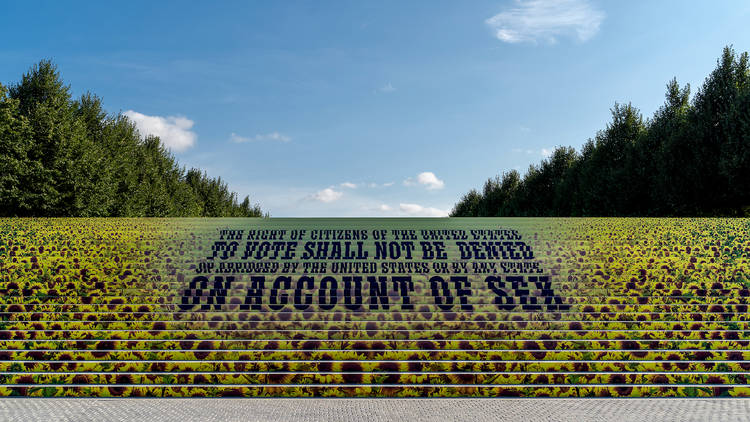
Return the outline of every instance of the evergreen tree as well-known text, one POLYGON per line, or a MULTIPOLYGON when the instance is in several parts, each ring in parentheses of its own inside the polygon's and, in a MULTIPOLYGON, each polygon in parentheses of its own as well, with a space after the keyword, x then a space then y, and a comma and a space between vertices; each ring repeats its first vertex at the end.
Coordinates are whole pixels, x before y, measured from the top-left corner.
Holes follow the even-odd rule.
POLYGON ((8 97, 6 88, 0 83, 0 216, 9 216, 28 215, 37 200, 27 187, 35 182, 34 177, 43 171, 38 162, 31 162, 28 158, 29 150, 31 146, 32 133, 27 119, 20 114, 19 101, 8 97))
POLYGON ((18 83, 7 89, 0 84, 0 216, 151 216, 260 217, 262 213, 258 205, 251 206, 249 196, 240 203, 224 182, 194 170, 186 173, 156 136, 141 137, 132 122, 122 115, 110 116, 104 111, 99 98, 89 92, 74 101, 55 66, 49 60, 43 60, 31 68, 18 83))
POLYGON ((502 194, 498 178, 487 180, 481 195, 473 190, 455 205, 452 215, 511 216, 641 216, 750 215, 750 69, 747 52, 738 56, 731 47, 726 47, 712 72, 691 102, 689 84, 681 88, 675 79, 668 83, 665 104, 646 122, 634 106, 614 103, 611 122, 592 139, 585 143, 579 155, 571 148, 558 148, 551 157, 531 166, 510 195, 502 194))

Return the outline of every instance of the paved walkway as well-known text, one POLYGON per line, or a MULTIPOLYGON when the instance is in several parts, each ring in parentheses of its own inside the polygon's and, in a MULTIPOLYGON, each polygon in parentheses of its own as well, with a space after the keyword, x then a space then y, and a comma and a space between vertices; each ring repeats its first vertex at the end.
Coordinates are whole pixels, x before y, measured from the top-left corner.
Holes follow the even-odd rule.
POLYGON ((200 421, 395 421, 403 422, 422 421, 428 422, 449 421, 576 421, 750 421, 750 399, 82 399, 78 398, 58 399, 0 398, 0 421, 146 421, 150 422, 171 421, 181 422, 200 421))

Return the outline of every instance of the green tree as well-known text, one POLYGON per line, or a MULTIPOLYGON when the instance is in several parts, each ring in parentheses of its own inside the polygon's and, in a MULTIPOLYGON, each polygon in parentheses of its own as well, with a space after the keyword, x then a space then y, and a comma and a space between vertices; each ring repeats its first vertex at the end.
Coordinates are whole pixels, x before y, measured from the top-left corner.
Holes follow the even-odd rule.
POLYGON ((30 215, 35 199, 26 188, 34 182, 33 178, 41 172, 42 168, 35 162, 29 162, 28 155, 31 145, 32 133, 27 119, 20 114, 19 101, 8 97, 6 88, 0 83, 0 216, 13 216, 30 215))
POLYGON ((27 216, 233 216, 254 217, 263 215, 258 205, 251 205, 247 196, 241 204, 221 179, 213 179, 197 171, 185 172, 157 137, 150 136, 142 137, 132 122, 122 115, 108 116, 97 96, 88 92, 75 101, 71 99, 70 88, 64 84, 55 66, 47 59, 33 66, 9 91, 0 86, 0 215, 27 216))
POLYGON ((450 215, 456 217, 475 217, 479 216, 479 206, 482 199, 481 194, 474 189, 473 189, 466 193, 454 207, 450 215))
POLYGON ((649 186, 638 188, 650 191, 650 198, 646 201, 648 209, 643 213, 654 215, 688 215, 695 214, 695 209, 689 205, 692 194, 691 180, 695 178, 696 163, 690 140, 687 135, 687 119, 690 108, 689 100, 690 92, 690 84, 681 88, 674 78, 667 86, 666 100, 664 105, 657 111, 649 125, 647 133, 639 147, 642 166, 640 170, 651 177, 649 186))
POLYGON ((475 203, 480 215, 518 215, 533 216, 556 215, 605 216, 652 215, 750 215, 750 66, 747 52, 738 56, 731 47, 726 47, 713 70, 691 102, 689 84, 681 88, 675 79, 668 83, 665 104, 646 122, 635 106, 614 103, 611 122, 592 139, 588 140, 578 154, 571 148, 558 148, 550 158, 530 167, 511 195, 503 195, 500 182, 497 178, 486 181, 482 195, 475 192, 464 197, 452 213, 457 216, 475 210, 468 204, 475 203))
POLYGON ((75 193, 85 175, 76 172, 74 162, 77 153, 83 153, 82 146, 85 142, 84 128, 73 117, 73 109, 70 99, 69 88, 64 85, 54 65, 49 61, 43 60, 23 76, 21 82, 12 86, 9 91, 11 98, 18 101, 20 113, 30 122, 33 141, 26 158, 33 163, 30 167, 42 169, 30 180, 31 184, 25 187, 30 191, 30 209, 33 215, 52 216, 75 215, 75 193))

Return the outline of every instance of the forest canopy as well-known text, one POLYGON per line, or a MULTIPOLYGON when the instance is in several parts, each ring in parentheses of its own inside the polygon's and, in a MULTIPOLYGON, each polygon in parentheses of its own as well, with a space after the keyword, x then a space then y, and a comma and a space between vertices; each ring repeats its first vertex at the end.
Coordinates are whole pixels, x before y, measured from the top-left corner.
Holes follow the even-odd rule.
POLYGON ((612 121, 584 144, 580 152, 571 147, 559 147, 538 165, 531 165, 523 177, 514 169, 486 181, 481 191, 475 189, 465 194, 452 210, 452 216, 750 216, 750 75, 747 52, 738 56, 731 47, 726 47, 712 72, 691 100, 689 85, 680 87, 675 78, 667 84, 666 100, 651 119, 644 119, 638 109, 631 105, 615 104, 611 110, 612 121))
POLYGON ((132 121, 122 114, 112 115, 103 110, 100 98, 89 93, 73 100, 69 86, 64 84, 56 67, 51 61, 43 60, 31 68, 18 83, 6 87, 0 84, 0 216, 147 217, 257 217, 262 215, 260 206, 251 204, 247 195, 241 202, 220 178, 213 178, 198 169, 185 170, 162 144, 160 138, 139 133, 132 121))

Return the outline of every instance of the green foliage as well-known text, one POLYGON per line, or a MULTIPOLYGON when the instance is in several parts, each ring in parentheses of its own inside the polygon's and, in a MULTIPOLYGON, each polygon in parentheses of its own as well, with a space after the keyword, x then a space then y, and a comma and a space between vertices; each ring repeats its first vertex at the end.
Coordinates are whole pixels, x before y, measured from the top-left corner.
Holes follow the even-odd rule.
POLYGON ((143 216, 260 217, 262 213, 258 205, 251 205, 248 196, 240 203, 222 180, 211 178, 195 169, 186 172, 163 146, 158 137, 147 136, 144 140, 131 121, 122 115, 108 116, 97 96, 87 92, 77 100, 71 99, 70 88, 64 84, 52 61, 42 60, 23 75, 21 81, 7 89, 0 84, 0 216, 67 216, 88 217, 115 216, 132 217, 143 216))
POLYGON ((538 166, 532 165, 523 178, 504 187, 497 177, 486 182, 482 193, 472 190, 455 205, 451 216, 743 216, 750 211, 750 86, 750 69, 747 52, 738 56, 731 47, 725 47, 715 69, 690 102, 690 85, 680 87, 675 78, 668 83, 665 104, 648 120, 644 120, 636 107, 615 103, 611 122, 584 145, 579 154, 572 148, 559 148, 538 166))

